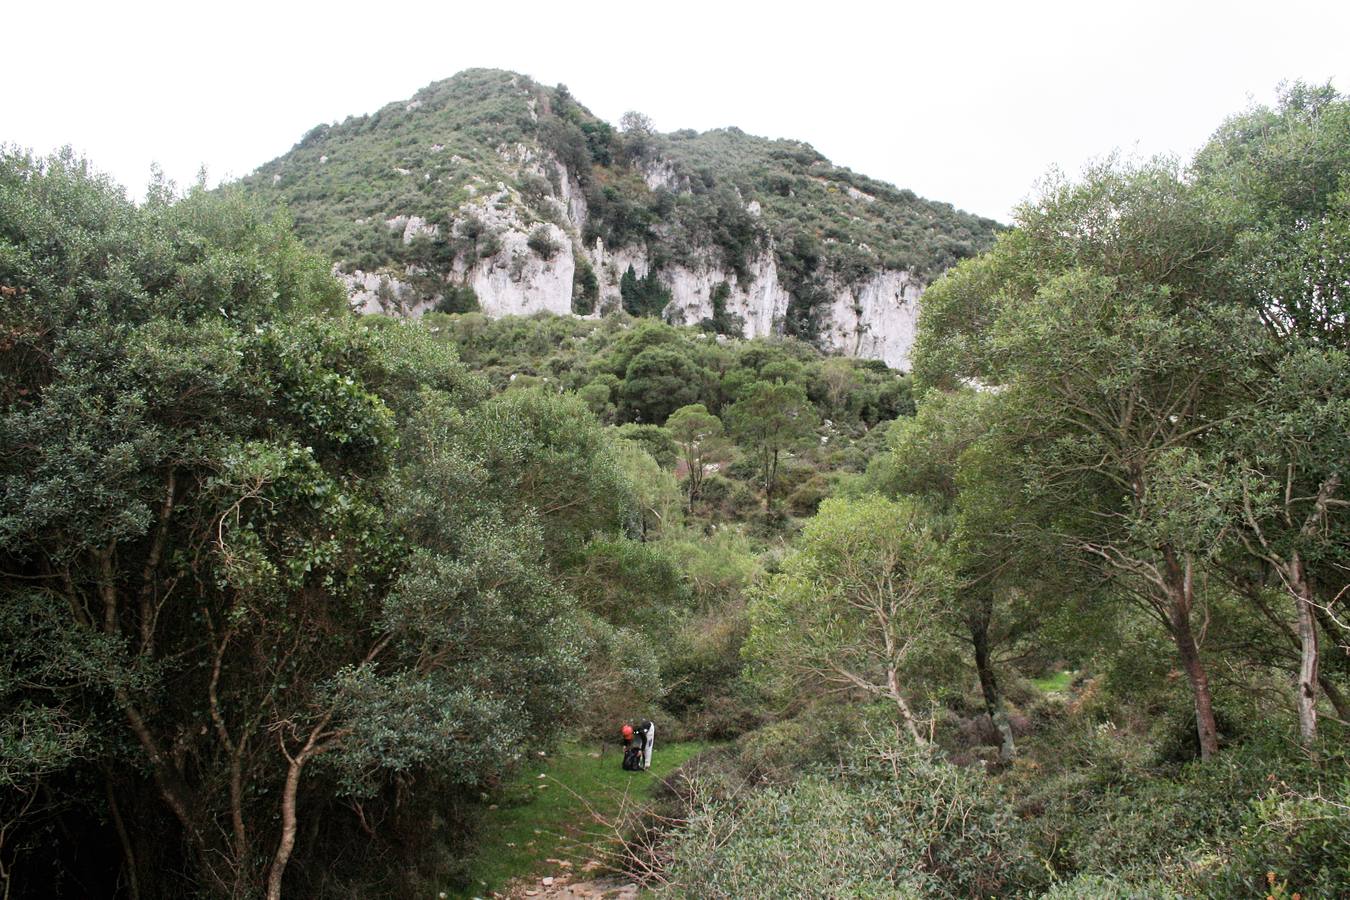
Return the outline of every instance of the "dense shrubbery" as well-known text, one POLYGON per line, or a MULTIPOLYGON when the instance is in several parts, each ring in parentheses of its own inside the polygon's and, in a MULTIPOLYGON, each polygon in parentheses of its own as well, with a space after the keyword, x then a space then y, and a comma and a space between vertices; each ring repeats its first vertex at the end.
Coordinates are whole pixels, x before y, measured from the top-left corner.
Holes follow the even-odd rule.
POLYGON ((834 744, 836 758, 809 765, 787 785, 756 789, 727 783, 725 774, 708 782, 695 768, 685 789, 685 824, 669 850, 675 862, 667 874, 683 894, 710 897, 796 895, 843 896, 978 897, 1028 892, 1049 881, 1010 802, 979 772, 955 768, 922 752, 897 735, 888 738, 854 734, 834 744))
MULTIPOLYGON (((326 264, 234 192, 176 197, 159 187, 141 208, 70 155, 44 160, 7 152, 0 160, 0 282, 6 350, 0 404, 0 532, 6 661, 0 672, 4 889, 13 896, 52 895, 131 880, 143 896, 278 894, 284 883, 301 892, 391 890, 421 870, 455 866, 481 792, 513 767, 522 739, 542 745, 608 700, 610 674, 621 664, 641 703, 660 697, 658 666, 630 673, 631 608, 600 601, 586 574, 608 557, 644 586, 642 615, 654 620, 667 600, 676 616, 690 604, 673 569, 637 541, 649 510, 664 509, 656 463, 603 428, 579 400, 553 392, 511 391, 495 397, 428 328, 350 315, 326 264), (409 800, 412 782, 435 794, 409 800)), ((680 508, 672 478, 664 505, 680 508)))

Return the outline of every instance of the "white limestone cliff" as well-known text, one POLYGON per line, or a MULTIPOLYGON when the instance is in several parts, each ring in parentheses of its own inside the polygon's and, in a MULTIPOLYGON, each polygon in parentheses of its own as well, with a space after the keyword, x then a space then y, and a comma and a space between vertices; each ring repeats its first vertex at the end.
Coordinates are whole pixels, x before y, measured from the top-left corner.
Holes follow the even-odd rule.
POLYGON ((786 315, 790 296, 778 279, 776 258, 767 250, 754 258, 748 268, 749 278, 745 284, 739 284, 735 274, 714 264, 706 264, 691 268, 675 265, 661 274, 673 297, 664 314, 669 320, 692 325, 714 316, 713 294, 719 285, 726 284, 729 292, 725 302, 727 314, 739 316, 743 323, 745 338, 758 337, 780 332, 786 315))
POLYGON ((358 269, 346 274, 335 265, 333 273, 347 288, 351 309, 362 314, 379 314, 408 317, 418 317, 433 308, 439 297, 421 301, 417 300, 417 292, 408 284, 388 273, 366 272, 358 269))
POLYGON ((884 270, 853 286, 834 286, 834 299, 822 320, 821 339, 824 345, 848 356, 881 360, 893 368, 908 369, 910 352, 915 338, 922 283, 906 271, 884 270))
MULTIPOLYGON (((643 247, 606 248, 600 240, 585 248, 580 241, 589 212, 580 182, 554 157, 518 144, 499 147, 498 154, 524 172, 540 175, 550 183, 551 222, 539 222, 514 189, 499 181, 493 191, 487 184, 451 216, 457 235, 462 224, 473 218, 495 237, 496 251, 484 258, 460 258, 441 278, 447 284, 471 285, 485 315, 572 314, 573 278, 579 256, 586 258, 597 278, 600 296, 593 315, 602 315, 621 308, 620 280, 629 267, 639 278, 647 275, 651 264, 643 247), (543 254, 530 246, 531 234, 542 229, 548 236, 543 254)), ((907 271, 880 270, 857 284, 827 283, 832 301, 820 311, 819 345, 822 349, 856 357, 878 359, 895 368, 908 369, 923 282, 907 271)), ((668 321, 690 325, 715 317, 713 294, 726 284, 725 313, 740 318, 746 338, 782 333, 791 297, 781 280, 773 248, 765 248, 749 262, 744 280, 725 268, 713 247, 683 252, 693 263, 664 265, 657 275, 673 297, 663 314, 668 321)), ((356 272, 339 275, 347 285, 353 308, 362 312, 418 316, 434 307, 440 296, 422 300, 404 279, 413 272, 356 272)), ((438 237, 439 227, 414 214, 397 214, 385 221, 408 244, 419 236, 438 237)), ((672 166, 653 163, 642 172, 648 184, 678 190, 684 187, 672 166)), ((759 213, 758 204, 751 202, 751 215, 759 213)), ((863 202, 873 199, 864 194, 855 198, 863 202)))
POLYGON ((572 285, 575 263, 570 239, 557 225, 546 225, 559 249, 547 260, 528 247, 528 235, 518 230, 508 230, 500 233, 501 249, 495 255, 479 261, 463 275, 464 281, 472 286, 477 296, 481 310, 488 316, 525 315, 543 311, 561 315, 571 314, 572 285))

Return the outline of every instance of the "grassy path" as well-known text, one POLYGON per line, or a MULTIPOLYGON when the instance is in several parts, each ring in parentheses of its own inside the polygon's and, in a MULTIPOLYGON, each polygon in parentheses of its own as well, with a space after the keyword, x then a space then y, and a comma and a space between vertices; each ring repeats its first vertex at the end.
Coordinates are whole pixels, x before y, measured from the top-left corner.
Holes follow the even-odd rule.
POLYGON ((1030 679, 1034 686, 1044 693, 1063 692, 1070 686, 1076 673, 1069 670, 1065 670, 1042 677, 1030 679))
POLYGON ((482 822, 477 857, 471 869, 471 890, 450 895, 461 898, 484 897, 518 876, 550 874, 548 859, 570 860, 579 866, 591 855, 588 833, 593 827, 591 811, 612 816, 625 802, 641 802, 651 796, 657 782, 708 745, 697 743, 663 744, 658 740, 651 770, 644 772, 626 772, 620 768, 621 755, 613 746, 600 755, 595 744, 564 743, 553 756, 535 758, 504 791, 496 809, 489 809, 482 822))

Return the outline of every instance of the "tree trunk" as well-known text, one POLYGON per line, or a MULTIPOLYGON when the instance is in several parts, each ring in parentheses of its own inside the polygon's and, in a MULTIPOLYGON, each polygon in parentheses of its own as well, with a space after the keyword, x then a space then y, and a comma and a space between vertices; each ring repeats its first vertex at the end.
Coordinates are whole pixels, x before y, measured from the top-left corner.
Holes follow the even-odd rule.
POLYGON ((765 493, 765 508, 766 512, 772 511, 772 504, 774 484, 776 480, 776 474, 778 463, 778 451, 775 447, 771 452, 766 464, 765 493))
POLYGON ((1300 647, 1300 665, 1297 689, 1297 700, 1300 730, 1300 740, 1305 747, 1310 747, 1316 742, 1317 726, 1317 693, 1319 678, 1319 636, 1313 608, 1314 604, 1304 565, 1299 554, 1295 552, 1290 562, 1290 589, 1294 593, 1297 610, 1298 632, 1300 647))
POLYGON ((887 683, 888 691, 892 699, 897 705, 907 729, 918 746, 925 746, 927 742, 918 729, 916 721, 909 706, 900 690, 897 670, 890 667, 887 671, 887 683))
POLYGON ((1001 736, 1000 761, 1011 762, 1016 753, 1014 738, 1004 702, 991 662, 988 635, 989 622, 992 615, 992 598, 985 598, 969 622, 977 672, 988 715, 1001 736))
POLYGON ((1192 628, 1190 618, 1194 597, 1190 559, 1182 566, 1170 549, 1164 552, 1170 607, 1168 614, 1171 634, 1176 645, 1192 691, 1197 721, 1197 731, 1202 759, 1207 760, 1218 752, 1217 728, 1209 684, 1192 628))
POLYGON ((1319 684, 1323 693, 1336 711, 1336 715, 1342 722, 1350 724, 1350 700, 1344 696, 1334 682, 1329 679, 1325 674, 1319 674, 1319 684))
POLYGON ((297 829, 297 817, 296 806, 301 772, 307 757, 304 750, 294 758, 290 760, 281 803, 282 830, 279 845, 270 868, 267 886, 267 900, 280 900, 283 875, 294 848, 297 829))
POLYGON ((138 875, 138 863, 120 810, 111 776, 105 773, 105 785, 110 814, 123 854, 125 868, 127 873, 130 900, 140 900, 140 893, 138 875))
POLYGON ((1188 610, 1178 610, 1174 606, 1172 620, 1172 635, 1177 647, 1192 691, 1197 719, 1197 729, 1202 759, 1207 760, 1218 752, 1217 728, 1208 680, 1191 627, 1188 610))

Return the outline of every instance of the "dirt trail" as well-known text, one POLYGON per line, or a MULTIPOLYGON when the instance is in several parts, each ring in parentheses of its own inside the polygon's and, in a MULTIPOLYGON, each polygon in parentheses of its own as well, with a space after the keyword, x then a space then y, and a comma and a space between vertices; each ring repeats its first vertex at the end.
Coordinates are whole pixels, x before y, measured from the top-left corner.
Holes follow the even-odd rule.
POLYGON ((562 860, 551 859, 547 861, 556 870, 554 875, 515 879, 502 892, 493 892, 492 897, 504 900, 604 900, 636 900, 640 887, 630 879, 619 876, 591 877, 602 865, 593 859, 583 864, 575 872, 573 863, 562 860))

